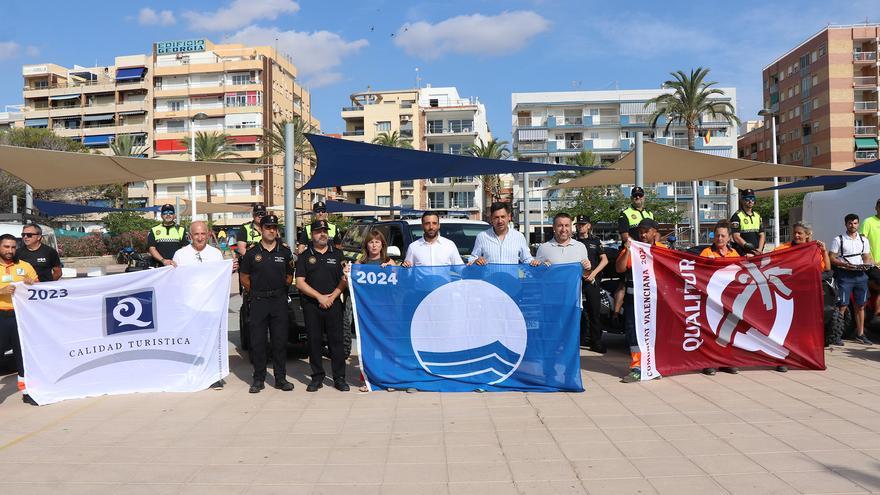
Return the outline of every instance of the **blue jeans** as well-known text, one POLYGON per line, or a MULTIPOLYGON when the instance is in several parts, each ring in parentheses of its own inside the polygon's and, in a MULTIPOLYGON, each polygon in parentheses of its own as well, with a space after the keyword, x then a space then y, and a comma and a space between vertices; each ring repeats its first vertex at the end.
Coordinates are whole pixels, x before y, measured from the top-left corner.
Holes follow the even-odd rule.
POLYGON ((868 278, 866 272, 859 272, 843 270, 835 270, 835 281, 838 292, 838 307, 843 307, 848 305, 852 296, 856 306, 863 306, 867 303, 868 289, 868 278))

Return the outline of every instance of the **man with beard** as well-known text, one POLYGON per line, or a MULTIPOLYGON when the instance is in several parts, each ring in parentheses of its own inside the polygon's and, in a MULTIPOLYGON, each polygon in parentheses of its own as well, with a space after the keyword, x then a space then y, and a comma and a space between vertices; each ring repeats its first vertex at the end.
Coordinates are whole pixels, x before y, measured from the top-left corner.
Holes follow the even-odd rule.
POLYGON ((185 237, 185 229, 176 224, 176 217, 174 205, 166 204, 161 207, 162 223, 152 228, 149 232, 147 240, 148 250, 154 261, 154 265, 159 267, 173 265, 173 257, 177 250, 187 244, 185 237))
POLYGON ((462 265, 463 261, 457 247, 454 242, 439 235, 440 219, 438 212, 426 211, 421 218, 423 233, 422 238, 411 243, 407 250, 405 260, 401 265, 405 267, 422 266, 462 265))
POLYGON ((523 234, 516 230, 510 229, 511 209, 509 203, 497 202, 490 205, 490 222, 492 227, 478 234, 470 258, 469 265, 475 263, 481 267, 489 263, 504 264, 528 263, 534 266, 540 265, 540 261, 532 257, 528 244, 523 234))
POLYGON ((22 227, 22 237, 24 248, 17 251, 18 259, 27 262, 33 267, 37 274, 40 282, 54 281, 60 279, 62 274, 62 265, 58 253, 54 248, 42 243, 42 230, 40 226, 36 224, 28 224, 22 227))
POLYGON ((12 234, 3 234, 0 238, 0 277, 0 356, 8 346, 13 349, 18 373, 18 388, 22 393, 23 402, 33 405, 37 405, 27 393, 25 386, 23 360, 12 297, 16 289, 15 282, 34 283, 38 281, 37 273, 29 263, 18 260, 16 256, 17 240, 12 234))

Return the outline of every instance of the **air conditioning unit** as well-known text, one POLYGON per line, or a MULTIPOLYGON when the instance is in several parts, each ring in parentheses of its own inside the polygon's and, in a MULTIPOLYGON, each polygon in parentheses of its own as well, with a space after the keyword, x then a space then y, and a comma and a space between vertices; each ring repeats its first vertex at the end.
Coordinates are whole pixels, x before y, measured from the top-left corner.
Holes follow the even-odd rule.
POLYGON ((412 116, 410 115, 401 115, 400 120, 402 122, 411 122, 412 120, 412 116))

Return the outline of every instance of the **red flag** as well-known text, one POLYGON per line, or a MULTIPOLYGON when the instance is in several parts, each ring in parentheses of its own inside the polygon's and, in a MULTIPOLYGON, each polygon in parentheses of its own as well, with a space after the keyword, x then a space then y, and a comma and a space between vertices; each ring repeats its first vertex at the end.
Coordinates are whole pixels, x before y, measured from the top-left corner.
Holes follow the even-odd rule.
POLYGON ((816 243, 807 243, 754 257, 709 259, 661 247, 633 242, 632 256, 637 334, 642 352, 642 379, 646 380, 665 375, 711 367, 784 366, 803 369, 825 369, 824 357, 823 298, 820 263, 821 253, 816 243))

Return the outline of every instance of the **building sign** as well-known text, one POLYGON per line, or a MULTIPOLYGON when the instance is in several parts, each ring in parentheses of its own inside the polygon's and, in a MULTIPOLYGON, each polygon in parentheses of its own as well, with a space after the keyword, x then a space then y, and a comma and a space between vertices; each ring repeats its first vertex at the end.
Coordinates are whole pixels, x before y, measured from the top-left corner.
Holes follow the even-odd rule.
POLYGON ((206 39, 191 39, 189 40, 182 40, 158 42, 155 45, 156 54, 159 55, 165 54, 186 53, 206 51, 206 39))
POLYGON ((23 75, 31 75, 44 74, 48 73, 48 67, 45 65, 30 65, 28 66, 24 66, 22 70, 23 75))

